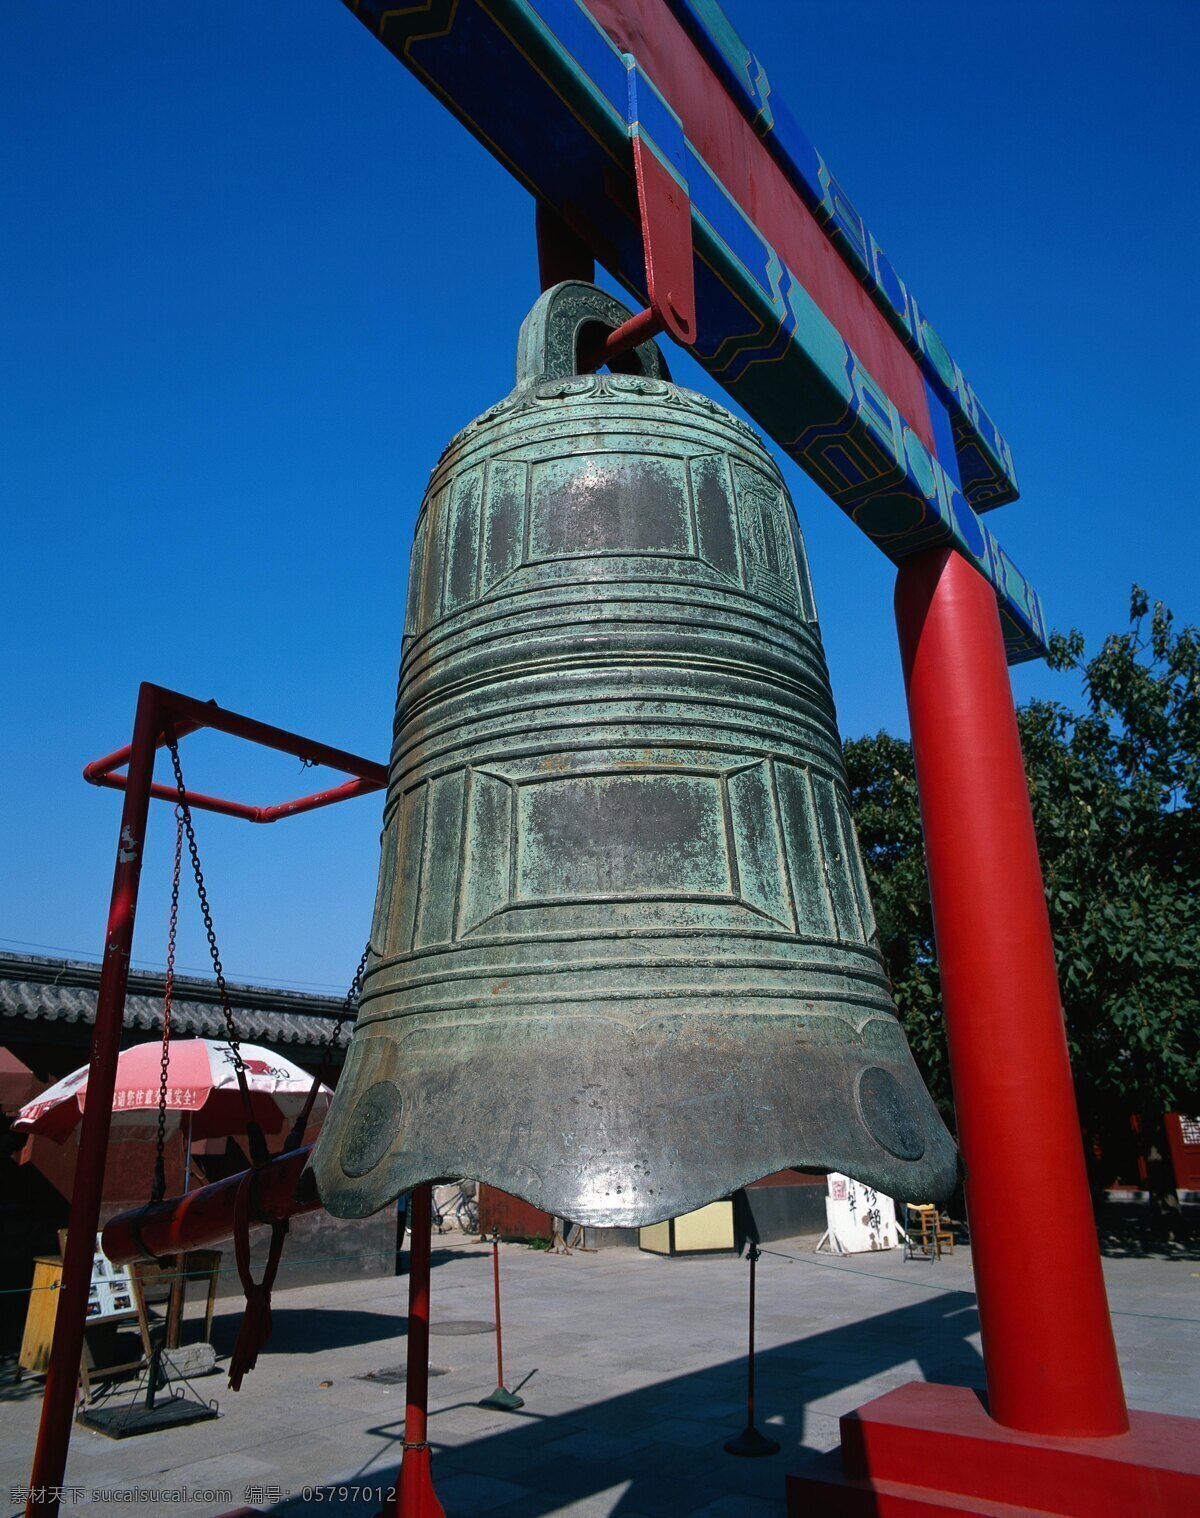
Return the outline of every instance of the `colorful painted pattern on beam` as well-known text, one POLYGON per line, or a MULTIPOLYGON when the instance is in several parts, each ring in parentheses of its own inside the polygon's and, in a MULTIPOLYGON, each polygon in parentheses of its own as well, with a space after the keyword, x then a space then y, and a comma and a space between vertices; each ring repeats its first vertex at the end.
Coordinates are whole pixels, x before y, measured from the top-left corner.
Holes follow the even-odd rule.
POLYGON ((1018 491, 1011 450, 944 344, 819 153, 787 108, 773 93, 764 67, 742 41, 715 0, 666 0, 671 9, 804 201, 914 358, 950 415, 962 487, 971 505, 980 512, 1016 499, 1018 491))
MULTIPOLYGON (((610 38, 645 70, 677 113, 694 152, 829 319, 866 369, 930 450, 937 451, 926 381, 918 364, 743 113, 662 0, 582 0, 610 38)), ((943 464, 954 457, 952 442, 943 464)))
MULTIPOLYGON (((354 12, 529 190, 557 208, 636 299, 645 301, 645 273, 632 169, 631 130, 638 130, 689 193, 692 211, 698 329, 694 352, 705 369, 895 562, 923 548, 951 544, 986 576, 996 589, 1011 662, 1037 657, 1045 650, 1045 627, 1038 596, 1001 549, 964 494, 955 421, 939 389, 922 375, 919 396, 903 411, 696 147, 661 90, 613 42, 581 0, 429 0, 391 10, 379 0, 344 0, 354 12), (629 100, 636 99, 643 119, 630 124, 629 100), (631 91, 629 69, 640 70, 631 91)), ((697 50, 694 64, 711 80, 712 70, 697 50)), ((907 382, 898 369, 889 378, 892 390, 907 382)), ((916 361, 896 342, 905 365, 916 361)))

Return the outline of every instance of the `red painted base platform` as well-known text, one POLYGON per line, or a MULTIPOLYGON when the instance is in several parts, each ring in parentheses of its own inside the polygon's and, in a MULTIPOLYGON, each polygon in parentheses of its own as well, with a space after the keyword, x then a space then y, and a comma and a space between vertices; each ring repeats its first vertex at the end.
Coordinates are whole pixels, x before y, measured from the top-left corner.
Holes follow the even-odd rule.
POLYGON ((1082 1518, 1154 1518, 1200 1512, 1200 1419, 1132 1411, 1130 1433, 1112 1438, 1052 1438, 1006 1429, 989 1418, 980 1394, 969 1389, 914 1382, 880 1397, 841 1419, 842 1446, 803 1473, 787 1477, 788 1518, 811 1518, 815 1514, 844 1515, 848 1518, 959 1514, 1048 1514, 1082 1518))

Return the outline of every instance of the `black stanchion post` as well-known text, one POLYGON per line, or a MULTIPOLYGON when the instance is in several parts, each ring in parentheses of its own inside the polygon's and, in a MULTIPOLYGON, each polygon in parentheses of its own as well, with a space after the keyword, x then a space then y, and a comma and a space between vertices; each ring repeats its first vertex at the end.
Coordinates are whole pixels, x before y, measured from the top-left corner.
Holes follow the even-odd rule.
POLYGON ((747 1424, 742 1434, 726 1442, 724 1448, 729 1454, 745 1457, 759 1457, 779 1453, 779 1443, 759 1432, 755 1425, 755 1335, 756 1265, 761 1252, 754 1241, 747 1243, 747 1256, 750 1264, 747 1399, 747 1424))

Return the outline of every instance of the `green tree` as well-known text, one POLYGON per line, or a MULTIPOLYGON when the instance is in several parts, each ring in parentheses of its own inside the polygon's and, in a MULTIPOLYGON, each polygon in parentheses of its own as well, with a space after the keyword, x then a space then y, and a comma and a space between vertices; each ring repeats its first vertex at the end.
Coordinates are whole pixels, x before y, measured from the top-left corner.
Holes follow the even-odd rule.
MULTIPOLYGON (((1134 586, 1128 631, 1112 634, 1090 659, 1077 632, 1051 639, 1050 667, 1082 677, 1082 711, 1056 701, 1036 700, 1019 709, 1018 717, 1058 959, 1060 982, 1081 1114, 1088 1129, 1099 1132, 1115 1113, 1140 1116, 1151 1188, 1168 1215, 1179 1207, 1168 1179, 1162 1111, 1195 1106, 1200 1085, 1200 717, 1200 631, 1175 627, 1171 612, 1134 586)), ((937 966, 911 750, 907 742, 882 733, 845 744, 852 803, 879 921, 881 943, 914 1056, 943 1112, 952 1112, 937 966)))

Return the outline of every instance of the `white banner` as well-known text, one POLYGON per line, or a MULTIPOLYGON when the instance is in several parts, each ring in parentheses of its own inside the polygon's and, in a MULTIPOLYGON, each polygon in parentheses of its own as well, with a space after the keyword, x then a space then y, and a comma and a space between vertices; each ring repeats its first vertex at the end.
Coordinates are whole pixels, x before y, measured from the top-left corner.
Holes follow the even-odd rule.
POLYGON ((846 1254, 898 1248, 898 1233, 893 1199, 845 1175, 831 1171, 827 1178, 827 1196, 826 1200, 827 1232, 825 1239, 831 1252, 846 1254))

